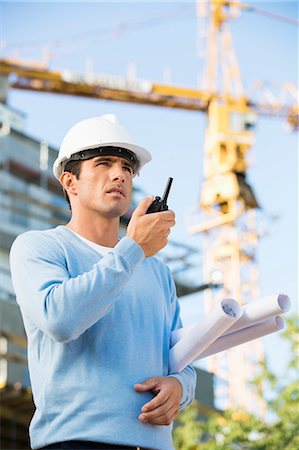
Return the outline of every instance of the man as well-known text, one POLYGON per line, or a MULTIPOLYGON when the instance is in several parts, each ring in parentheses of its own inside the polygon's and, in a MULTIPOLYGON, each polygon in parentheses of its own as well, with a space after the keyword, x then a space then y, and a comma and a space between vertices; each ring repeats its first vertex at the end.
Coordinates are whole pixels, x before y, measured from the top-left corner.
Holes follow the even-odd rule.
POLYGON ((118 123, 114 114, 80 121, 66 134, 54 165, 54 174, 60 181, 70 204, 72 214, 68 224, 51 230, 26 232, 16 239, 11 250, 11 268, 14 287, 21 310, 28 339, 28 362, 36 410, 30 426, 31 448, 79 449, 119 449, 146 448, 160 450, 172 450, 171 425, 179 410, 192 401, 196 382, 194 370, 189 366, 179 374, 168 374, 168 359, 171 331, 181 326, 174 284, 168 268, 153 256, 167 244, 167 238, 175 222, 174 212, 170 211, 146 214, 154 197, 147 198, 140 202, 129 223, 126 236, 119 240, 119 219, 129 208, 132 189, 132 179, 151 158, 148 151, 134 143, 127 130, 118 123))

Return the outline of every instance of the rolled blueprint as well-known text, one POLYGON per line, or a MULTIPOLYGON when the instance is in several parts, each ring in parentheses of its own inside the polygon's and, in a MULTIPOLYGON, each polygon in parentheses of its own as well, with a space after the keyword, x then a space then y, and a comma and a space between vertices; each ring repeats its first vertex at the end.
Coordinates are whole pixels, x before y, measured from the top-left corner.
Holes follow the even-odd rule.
POLYGON ((169 373, 179 372, 190 363, 202 352, 209 346, 231 326, 235 322, 241 317, 242 309, 238 303, 232 299, 225 299, 218 303, 216 307, 212 309, 202 322, 192 327, 190 331, 183 336, 170 350, 169 361, 169 373))
MULTIPOLYGON (((242 316, 229 328, 223 333, 226 335, 251 326, 259 322, 265 321, 267 319, 287 312, 290 308, 291 302, 288 296, 284 294, 275 294, 251 302, 242 307, 242 316)), ((195 326, 199 326, 199 324, 181 328, 172 332, 171 339, 171 346, 175 345, 179 340, 195 326)))
POLYGON ((229 334, 238 330, 248 327, 272 317, 282 314, 286 312, 290 309, 291 304, 290 300, 288 296, 284 294, 279 294, 277 295, 271 295, 251 302, 242 307, 243 313, 239 320, 230 327, 224 334, 229 334))
POLYGON ((238 331, 220 337, 215 341, 204 351, 197 355, 197 356, 193 361, 202 359, 204 358, 229 349, 236 346, 250 341, 267 335, 280 330, 284 328, 285 323, 283 318, 280 316, 275 316, 277 317, 272 317, 264 321, 238 331))
POLYGON ((189 332, 196 326, 199 326, 204 323, 204 321, 200 321, 202 322, 186 327, 181 328, 174 330, 171 334, 171 347, 172 347, 189 332))

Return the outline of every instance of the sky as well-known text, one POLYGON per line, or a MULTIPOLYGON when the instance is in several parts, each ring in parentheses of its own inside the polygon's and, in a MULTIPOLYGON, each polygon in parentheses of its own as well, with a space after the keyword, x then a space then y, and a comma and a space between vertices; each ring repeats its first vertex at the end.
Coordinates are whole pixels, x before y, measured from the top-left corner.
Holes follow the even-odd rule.
MULTIPOLYGON (((166 82, 180 86, 199 87, 204 60, 198 56, 198 27, 194 2, 46 2, 0 1, 0 56, 38 61, 50 48, 51 56, 49 67, 53 70, 69 70, 80 73, 91 67, 96 73, 126 77, 130 73, 135 73, 138 78, 158 83, 166 82)), ((131 132, 137 142, 151 151, 153 159, 134 183, 148 194, 161 195, 168 177, 172 176, 174 180, 168 204, 176 213, 177 224, 172 233, 172 239, 198 247, 200 261, 201 237, 188 235, 188 226, 198 205, 203 173, 204 132, 207 120, 203 113, 129 104, 21 91, 10 91, 8 101, 11 106, 24 112, 27 117, 27 133, 58 147, 65 133, 73 124, 82 119, 108 113, 115 113, 131 132)), ((288 132, 284 119, 259 118, 255 132, 256 142, 249 155, 250 167, 247 176, 260 204, 260 226, 264 236, 260 241, 257 254, 262 296, 282 292, 287 293, 293 302, 292 313, 297 310, 298 286, 298 135, 288 132)), ((298 84, 298 27, 257 13, 243 12, 230 25, 245 92, 249 96, 253 95, 256 81, 270 82, 274 89, 289 81, 298 84)), ((246 2, 254 7, 298 20, 298 2, 246 2)), ((287 351, 276 334, 265 339, 266 353, 273 368, 279 373, 287 351)), ((182 301, 183 320, 186 325, 202 317, 203 294, 196 294, 182 301)), ((202 282, 202 274, 198 272, 198 281, 202 282)))

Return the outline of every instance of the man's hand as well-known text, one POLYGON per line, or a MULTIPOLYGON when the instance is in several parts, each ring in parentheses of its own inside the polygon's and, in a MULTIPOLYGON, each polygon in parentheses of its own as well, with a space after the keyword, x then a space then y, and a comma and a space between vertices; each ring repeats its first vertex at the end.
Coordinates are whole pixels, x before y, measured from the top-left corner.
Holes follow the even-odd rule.
POLYGON ((170 228, 175 225, 175 215, 173 211, 169 210, 156 213, 146 214, 147 210, 153 201, 153 197, 149 197, 141 201, 132 216, 127 229, 127 236, 135 240, 142 248, 146 257, 152 256, 167 245, 167 239, 170 232, 170 228))
POLYGON ((168 425, 177 417, 182 396, 182 387, 179 381, 173 377, 165 377, 162 376, 150 378, 141 383, 135 384, 134 389, 139 392, 151 391, 155 396, 152 400, 142 406, 142 412, 138 417, 141 422, 157 425, 168 425))

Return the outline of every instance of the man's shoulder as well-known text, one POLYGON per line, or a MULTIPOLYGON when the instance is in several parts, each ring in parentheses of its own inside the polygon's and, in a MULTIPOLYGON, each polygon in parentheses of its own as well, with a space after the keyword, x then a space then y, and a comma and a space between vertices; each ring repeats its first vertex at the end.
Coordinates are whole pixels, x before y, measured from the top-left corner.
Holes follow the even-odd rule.
POLYGON ((19 252, 22 248, 27 249, 39 249, 41 250, 46 247, 56 247, 58 243, 58 238, 61 233, 60 226, 51 229, 43 230, 30 230, 20 234, 16 238, 13 243, 11 248, 11 252, 17 249, 19 252))
POLYGON ((26 241, 42 239, 52 239, 56 237, 60 234, 61 234, 61 226, 57 226, 59 227, 49 229, 41 230, 29 230, 24 232, 20 234, 16 237, 15 241, 26 241))

